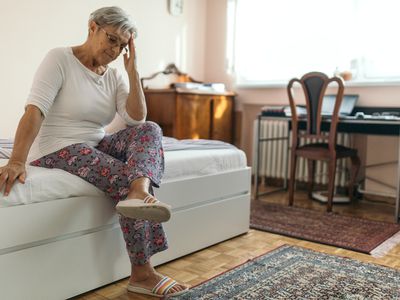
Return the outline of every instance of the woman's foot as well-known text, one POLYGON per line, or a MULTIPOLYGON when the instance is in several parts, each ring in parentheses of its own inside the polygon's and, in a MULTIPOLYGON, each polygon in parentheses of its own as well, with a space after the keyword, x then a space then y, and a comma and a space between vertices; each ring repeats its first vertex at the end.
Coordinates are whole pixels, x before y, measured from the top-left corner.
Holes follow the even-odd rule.
POLYGON ((116 206, 116 210, 122 215, 130 218, 148 220, 160 223, 168 221, 171 217, 171 213, 170 206, 163 203, 159 201, 153 196, 148 193, 142 192, 132 192, 128 194, 127 199, 119 202, 116 206))
POLYGON ((157 272, 153 272, 144 276, 129 279, 128 289, 129 291, 151 295, 160 297, 167 296, 171 296, 183 293, 187 291, 189 287, 185 285, 176 282, 170 278, 161 274, 157 272), (171 287, 168 290, 168 286, 173 286, 171 287))
POLYGON ((145 192, 141 192, 134 191, 130 192, 129 192, 126 198, 127 199, 140 199, 144 200, 145 198, 149 198, 150 200, 149 202, 153 203, 158 201, 154 196, 149 193, 145 192))

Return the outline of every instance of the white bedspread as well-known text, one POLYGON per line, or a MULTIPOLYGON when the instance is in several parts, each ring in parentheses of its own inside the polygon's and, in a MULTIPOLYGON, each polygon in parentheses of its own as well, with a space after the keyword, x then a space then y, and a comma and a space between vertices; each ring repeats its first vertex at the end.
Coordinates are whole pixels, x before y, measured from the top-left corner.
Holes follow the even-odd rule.
MULTIPOLYGON (((28 166, 27 172, 28 174, 25 184, 16 183, 8 197, 4 197, 3 193, 0 194, 0 207, 5 207, 17 205, 33 203, 80 196, 103 196, 104 193, 89 183, 78 177, 58 169, 50 169, 28 166)), ((165 173, 163 178, 163 182, 208 175, 243 168, 247 166, 246 157, 243 151, 233 148, 227 149, 188 150, 172 151, 165 151, 165 173)), ((6 164, 7 160, 0 158, 0 166, 6 164)))
POLYGON ((236 148, 229 149, 196 150, 170 151, 165 151, 165 173, 163 179, 163 181, 177 180, 219 173, 221 172, 239 169, 246 167, 247 165, 246 157, 244 152, 236 148))

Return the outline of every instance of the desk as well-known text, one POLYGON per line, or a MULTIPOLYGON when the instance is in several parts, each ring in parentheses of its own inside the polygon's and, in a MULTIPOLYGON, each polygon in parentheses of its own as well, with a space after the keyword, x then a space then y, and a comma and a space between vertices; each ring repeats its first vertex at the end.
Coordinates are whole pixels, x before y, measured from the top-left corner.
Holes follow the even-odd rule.
MULTIPOLYGON (((400 119, 396 120, 363 119, 341 119, 338 124, 337 131, 341 132, 374 135, 394 136, 398 136, 398 141, 399 148, 398 153, 397 182, 395 208, 395 222, 400 223, 400 119)), ((257 154, 257 162, 261 160, 259 159, 260 153, 260 143, 266 141, 273 140, 271 139, 262 139, 260 136, 260 124, 261 120, 274 120, 287 121, 289 124, 289 131, 291 127, 291 117, 274 117, 259 115, 258 118, 257 154)), ((258 190, 259 186, 258 181, 259 167, 257 163, 255 176, 255 199, 259 196, 258 190)), ((328 131, 330 126, 330 120, 328 119, 323 121, 321 126, 323 131, 328 131)), ((306 130, 306 121, 299 119, 299 130, 306 130)), ((285 190, 287 186, 287 163, 286 165, 286 173, 284 186, 285 190)), ((289 132, 288 132, 287 136, 282 139, 289 139, 289 132)), ((287 151, 289 151, 289 146, 287 151)))

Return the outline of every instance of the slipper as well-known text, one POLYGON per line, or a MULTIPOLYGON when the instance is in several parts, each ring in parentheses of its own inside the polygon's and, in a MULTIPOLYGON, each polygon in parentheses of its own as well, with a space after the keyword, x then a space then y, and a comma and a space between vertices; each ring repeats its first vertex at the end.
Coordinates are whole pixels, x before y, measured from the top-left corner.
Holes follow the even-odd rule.
POLYGON ((116 207, 117 212, 126 217, 137 219, 149 220, 159 223, 169 221, 171 214, 170 206, 159 201, 151 202, 154 197, 152 196, 148 196, 143 199, 145 200, 137 199, 131 199, 119 201, 116 207))
POLYGON ((169 290, 178 284, 176 281, 167 276, 164 276, 154 287, 152 290, 140 287, 135 286, 131 284, 128 284, 128 288, 127 286, 128 291, 141 294, 148 295, 160 298, 167 297, 167 298, 176 296, 181 295, 185 293, 190 289, 187 286, 184 290, 170 293, 167 292, 171 291, 169 290))

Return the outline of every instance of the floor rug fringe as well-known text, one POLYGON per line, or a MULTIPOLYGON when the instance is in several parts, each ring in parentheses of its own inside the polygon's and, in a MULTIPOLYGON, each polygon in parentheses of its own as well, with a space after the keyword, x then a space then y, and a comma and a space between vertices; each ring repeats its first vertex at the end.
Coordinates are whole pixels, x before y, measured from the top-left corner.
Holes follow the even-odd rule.
POLYGON ((370 253, 373 257, 378 258, 385 256, 390 250, 399 244, 400 244, 400 232, 397 232, 397 233, 372 250, 370 253))

